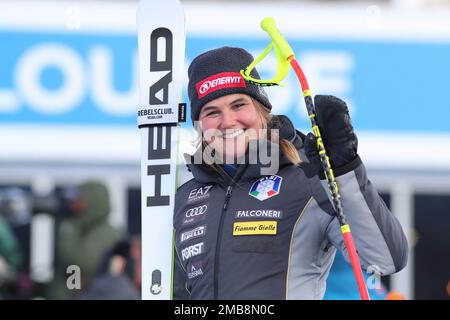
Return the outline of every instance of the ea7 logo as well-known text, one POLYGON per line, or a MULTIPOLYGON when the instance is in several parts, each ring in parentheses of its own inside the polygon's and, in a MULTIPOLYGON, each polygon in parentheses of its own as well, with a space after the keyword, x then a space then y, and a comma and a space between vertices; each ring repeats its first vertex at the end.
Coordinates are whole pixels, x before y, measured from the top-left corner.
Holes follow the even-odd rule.
POLYGON ((190 258, 201 254, 204 253, 204 243, 202 242, 200 243, 198 243, 185 248, 182 251, 182 260, 185 261, 190 258))
POLYGON ((208 197, 209 197, 209 192, 212 187, 212 185, 207 185, 209 186, 206 186, 194 189, 189 192, 188 201, 194 201, 204 199, 208 197))

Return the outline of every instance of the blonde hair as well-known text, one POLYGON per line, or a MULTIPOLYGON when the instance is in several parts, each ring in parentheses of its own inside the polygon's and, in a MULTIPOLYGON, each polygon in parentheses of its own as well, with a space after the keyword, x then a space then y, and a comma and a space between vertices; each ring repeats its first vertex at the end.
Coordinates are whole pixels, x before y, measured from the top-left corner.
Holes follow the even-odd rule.
MULTIPOLYGON (((272 130, 268 130, 268 139, 274 143, 279 137, 279 145, 281 150, 286 157, 290 160, 293 165, 300 165, 301 161, 300 157, 296 148, 289 140, 276 136, 272 136, 272 130)), ((258 101, 251 98, 255 106, 257 111, 260 116, 262 121, 262 125, 263 129, 268 129, 268 126, 274 115, 271 114, 269 110, 265 107, 258 101)), ((275 128, 278 129, 280 128, 275 128)))

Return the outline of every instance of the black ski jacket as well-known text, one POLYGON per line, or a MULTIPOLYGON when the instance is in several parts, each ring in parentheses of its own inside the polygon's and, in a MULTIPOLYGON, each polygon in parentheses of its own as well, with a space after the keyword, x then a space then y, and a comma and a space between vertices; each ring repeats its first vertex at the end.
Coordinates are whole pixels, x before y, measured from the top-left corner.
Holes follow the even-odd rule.
MULTIPOLYGON (((220 175, 205 165, 188 164, 194 178, 179 187, 175 199, 174 222, 176 255, 174 259, 174 299, 322 299, 325 291, 327 277, 337 248, 348 258, 339 224, 334 215, 334 209, 328 194, 325 181, 321 181, 307 161, 303 149, 303 134, 295 130, 288 118, 282 116, 283 124, 282 137, 291 141, 297 149, 303 162, 300 166, 293 165, 282 153, 279 159, 279 169, 271 175, 261 175, 262 164, 240 165, 232 180, 228 175, 220 175)), ((348 220, 363 269, 383 275, 389 275, 402 269, 407 263, 408 244, 400 224, 386 206, 367 177, 362 160, 358 157, 343 168, 334 170, 340 190, 344 211, 348 220)))

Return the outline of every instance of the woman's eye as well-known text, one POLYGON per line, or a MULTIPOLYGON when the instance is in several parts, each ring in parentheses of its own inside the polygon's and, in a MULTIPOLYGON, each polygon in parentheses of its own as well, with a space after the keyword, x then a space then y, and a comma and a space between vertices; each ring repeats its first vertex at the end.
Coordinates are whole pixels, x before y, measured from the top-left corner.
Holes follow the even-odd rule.
POLYGON ((211 117, 209 116, 214 116, 218 114, 218 111, 214 111, 207 113, 206 116, 211 117))
POLYGON ((242 107, 245 106, 245 103, 240 103, 242 104, 237 104, 233 106, 235 107, 233 108, 238 109, 242 107))

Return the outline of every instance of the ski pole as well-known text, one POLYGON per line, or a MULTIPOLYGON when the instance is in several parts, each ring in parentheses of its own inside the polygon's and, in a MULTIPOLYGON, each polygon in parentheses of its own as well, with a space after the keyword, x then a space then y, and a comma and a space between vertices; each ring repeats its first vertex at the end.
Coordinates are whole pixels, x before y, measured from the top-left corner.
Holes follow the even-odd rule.
POLYGON ((245 70, 241 70, 241 73, 245 79, 257 85, 265 86, 280 85, 281 80, 285 78, 289 70, 289 64, 293 68, 299 80, 312 127, 313 133, 317 140, 317 148, 336 212, 336 216, 339 222, 341 230, 356 280, 361 298, 363 300, 370 300, 370 299, 364 279, 359 259, 350 229, 349 225, 343 211, 342 203, 337 182, 330 164, 316 119, 316 113, 310 89, 306 78, 299 64, 296 59, 292 49, 276 27, 275 22, 272 18, 264 18, 261 22, 262 29, 268 33, 272 40, 268 47, 245 70), (277 60, 278 65, 276 76, 270 80, 266 80, 254 79, 249 75, 252 70, 270 51, 273 47, 277 60))

